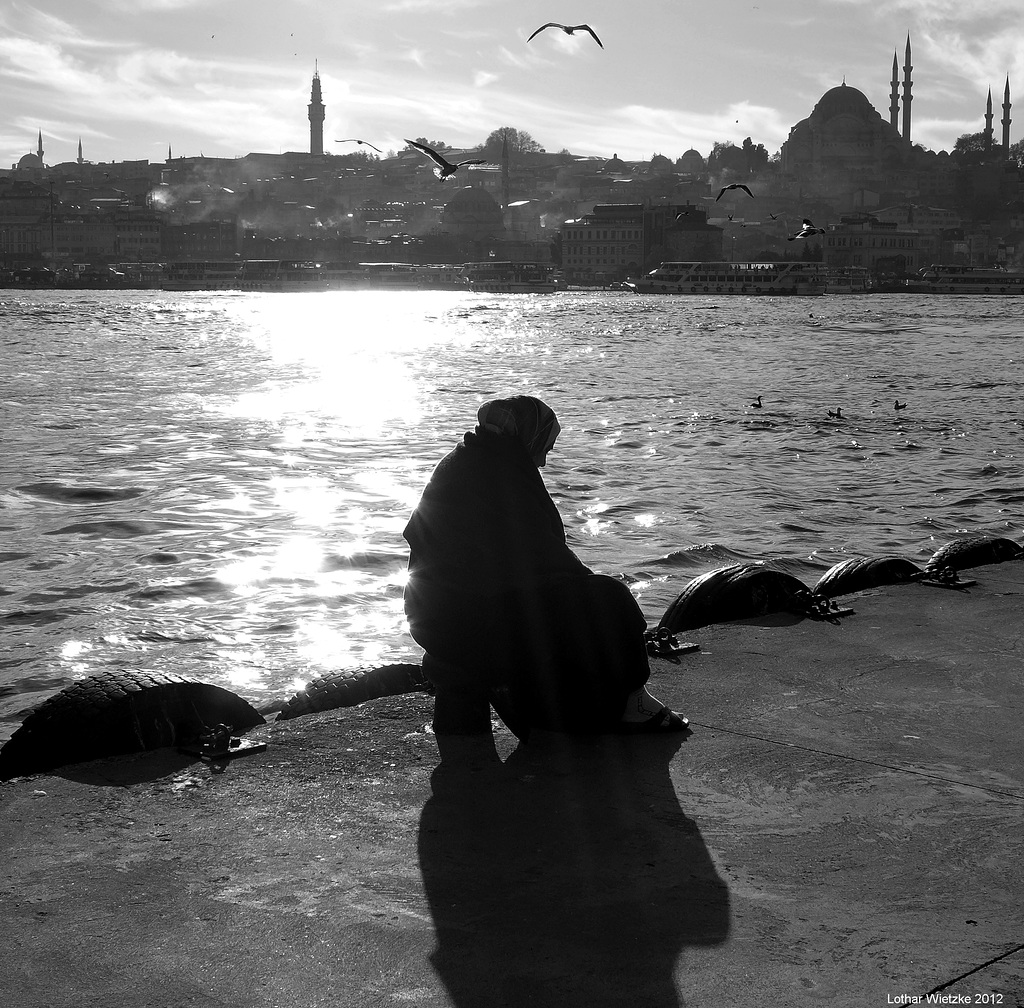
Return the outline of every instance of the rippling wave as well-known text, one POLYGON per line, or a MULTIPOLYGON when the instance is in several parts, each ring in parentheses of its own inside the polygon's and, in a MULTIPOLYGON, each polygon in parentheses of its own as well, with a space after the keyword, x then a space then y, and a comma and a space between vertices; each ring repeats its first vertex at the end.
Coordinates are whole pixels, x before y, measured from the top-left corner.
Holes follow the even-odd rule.
POLYGON ((419 658, 401 616, 406 552, 401 530, 433 465, 471 425, 479 402, 503 394, 534 393, 557 408, 564 431, 544 473, 576 549, 590 567, 624 577, 653 621, 695 575, 722 565, 763 558, 812 584, 824 569, 849 556, 897 553, 920 561, 957 534, 992 534, 1023 540, 1020 402, 1024 381, 1015 305, 1000 298, 932 298, 900 295, 781 299, 637 297, 625 293, 493 296, 456 292, 271 295, 3 291, 0 492, 0 622, 8 645, 0 664, 0 739, 14 730, 25 709, 75 679, 112 666, 172 671, 213 681, 260 702, 289 695, 315 675, 344 664, 419 658))

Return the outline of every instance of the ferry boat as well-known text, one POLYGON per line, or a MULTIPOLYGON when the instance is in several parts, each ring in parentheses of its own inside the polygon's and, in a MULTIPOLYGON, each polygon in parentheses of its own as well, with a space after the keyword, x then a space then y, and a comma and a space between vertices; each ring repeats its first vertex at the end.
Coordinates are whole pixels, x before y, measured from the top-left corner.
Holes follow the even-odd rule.
POLYGON ((708 262, 689 261, 685 262, 663 262, 654 270, 630 285, 639 294, 655 293, 725 295, 820 295, 826 292, 826 277, 823 264, 803 262, 708 262))
POLYGON ((41 288, 56 287, 58 276, 57 272, 46 267, 29 266, 10 269, 0 269, 0 288, 41 288))
POLYGON ((1024 294, 1024 272, 1011 272, 1004 268, 996 266, 982 267, 974 266, 933 264, 919 270, 916 276, 907 282, 906 291, 914 293, 959 294, 1024 294))
POLYGON ((847 294, 868 293, 874 291, 874 284, 871 272, 867 267, 835 267, 826 269, 826 294, 847 294))
POLYGON ((489 261, 471 262, 463 265, 462 274, 470 290, 487 293, 553 293, 558 289, 553 265, 535 262, 489 261))
POLYGON ((362 262, 358 263, 329 263, 325 265, 324 272, 332 289, 411 290, 436 289, 465 289, 467 285, 459 265, 416 264, 393 262, 362 262))
POLYGON ((170 262, 165 268, 161 288, 166 291, 212 291, 293 292, 331 289, 318 263, 281 260, 229 260, 223 261, 170 262))

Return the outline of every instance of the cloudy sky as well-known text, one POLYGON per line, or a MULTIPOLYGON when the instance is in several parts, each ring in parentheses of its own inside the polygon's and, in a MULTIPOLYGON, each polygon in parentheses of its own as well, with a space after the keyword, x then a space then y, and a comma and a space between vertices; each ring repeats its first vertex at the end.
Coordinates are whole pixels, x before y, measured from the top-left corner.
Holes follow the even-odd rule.
POLYGON ((898 49, 900 66, 908 32, 913 45, 913 139, 934 150, 951 149, 958 135, 983 129, 986 92, 993 88, 997 139, 1005 77, 1018 106, 1010 140, 1024 136, 1024 0, 513 0, 35 0, 5 0, 0 8, 0 165, 6 167, 34 148, 41 129, 47 164, 74 159, 81 136, 87 161, 164 160, 169 145, 175 155, 222 156, 309 149, 306 110, 313 67, 318 64, 326 108, 325 147, 342 153, 359 148, 332 140, 359 137, 384 150, 401 148, 404 137, 425 137, 457 147, 473 146, 503 125, 526 131, 548 151, 639 159, 661 153, 674 158, 693 146, 706 155, 715 141, 741 142, 748 136, 774 153, 827 89, 843 82, 860 90, 887 119, 892 57, 898 49), (527 43, 531 31, 548 21, 591 25, 605 44, 601 50, 585 32, 570 36, 551 28, 527 43))

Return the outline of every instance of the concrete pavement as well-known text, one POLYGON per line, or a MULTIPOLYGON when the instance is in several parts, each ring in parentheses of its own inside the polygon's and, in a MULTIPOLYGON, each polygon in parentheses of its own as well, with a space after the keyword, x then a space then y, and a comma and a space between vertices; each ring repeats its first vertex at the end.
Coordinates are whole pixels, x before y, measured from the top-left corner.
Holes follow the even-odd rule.
POLYGON ((254 729, 267 751, 237 759, 220 771, 169 750, 104 760, 0 785, 0 830, 6 854, 0 874, 0 1004, 29 1008, 377 1008, 513 1008, 851 1006, 928 1003, 1024 1006, 1024 753, 1021 730, 1024 563, 1010 563, 966 572, 978 585, 964 592, 907 584, 843 598, 856 612, 838 625, 805 621, 792 626, 719 625, 682 635, 702 646, 677 666, 657 661, 651 691, 692 718, 692 737, 570 739, 544 734, 521 746, 502 728, 493 740, 437 740, 429 731, 429 697, 390 698, 254 729))

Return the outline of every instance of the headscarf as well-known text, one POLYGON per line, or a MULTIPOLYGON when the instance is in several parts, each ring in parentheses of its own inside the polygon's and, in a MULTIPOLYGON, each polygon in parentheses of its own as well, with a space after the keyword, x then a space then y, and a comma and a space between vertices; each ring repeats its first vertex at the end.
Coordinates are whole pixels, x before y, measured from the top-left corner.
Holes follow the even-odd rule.
POLYGON ((478 412, 478 429, 513 437, 522 443, 531 457, 543 454, 551 449, 561 429, 553 410, 540 400, 531 396, 515 396, 504 399, 496 399, 483 403, 478 412))

